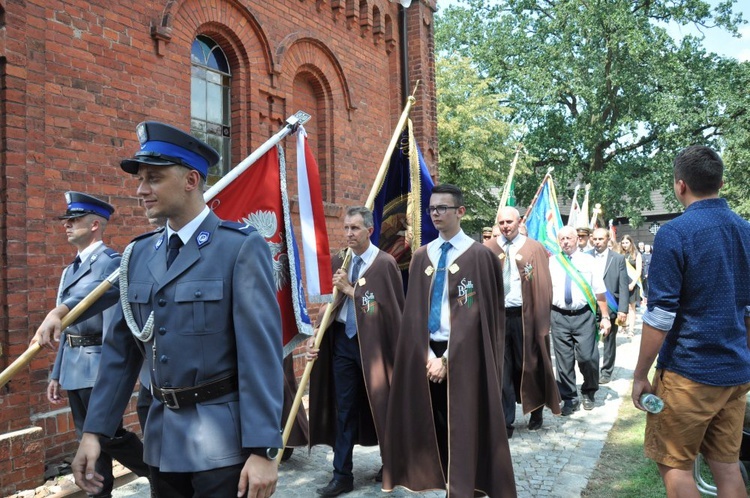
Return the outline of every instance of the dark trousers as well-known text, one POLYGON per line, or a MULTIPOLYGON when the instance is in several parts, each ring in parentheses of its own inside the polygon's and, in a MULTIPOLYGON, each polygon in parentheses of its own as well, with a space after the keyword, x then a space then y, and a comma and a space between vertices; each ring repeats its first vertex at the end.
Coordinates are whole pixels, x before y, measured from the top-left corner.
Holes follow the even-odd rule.
POLYGON ((151 482, 153 493, 157 498, 196 498, 233 497, 237 496, 238 485, 244 462, 243 463, 232 466, 191 473, 172 473, 162 472, 156 467, 150 467, 151 473, 151 482))
POLYGON ((336 322, 333 327, 333 371, 337 410, 336 438, 334 444, 334 479, 348 483, 353 483, 353 466, 352 457, 354 444, 357 439, 360 402, 365 391, 361 359, 357 335, 350 339, 346 335, 344 325, 336 322))
MULTIPOLYGON (((523 368, 523 318, 520 309, 507 308, 506 311, 505 330, 506 328, 503 375, 502 401, 506 428, 512 427, 516 416, 516 403, 520 401, 520 393, 523 368)), ((543 407, 532 412, 532 418, 541 418, 543 413, 543 407)))
MULTIPOLYGON (((102 492, 93 496, 110 496, 113 488, 114 480, 112 472, 112 459, 114 458, 139 476, 149 476, 149 468, 143 461, 143 446, 137 435, 123 428, 121 420, 119 426, 113 438, 99 437, 101 452, 95 466, 96 471, 104 477, 102 492)), ((80 440, 92 389, 87 388, 68 391, 69 405, 72 413, 77 435, 80 440)))
POLYGON ((599 356, 596 335, 595 315, 589 311, 577 316, 566 316, 552 309, 551 314, 551 331, 554 347, 559 391, 563 401, 572 400, 577 398, 575 367, 576 358, 584 380, 580 393, 593 396, 598 389, 599 373, 599 356))
MULTIPOLYGON (((437 442, 442 465, 445 477, 447 476, 448 454, 448 402, 447 389, 448 381, 439 383, 429 382, 432 408, 437 442)), ((430 341, 430 347, 438 358, 444 354, 448 346, 448 342, 442 342, 430 341)))
POLYGON ((611 328, 610 332, 602 341, 603 348, 602 353, 602 365, 600 373, 601 377, 606 377, 611 378, 613 373, 616 356, 616 348, 617 342, 616 337, 619 327, 615 322, 616 314, 615 318, 611 318, 611 328))

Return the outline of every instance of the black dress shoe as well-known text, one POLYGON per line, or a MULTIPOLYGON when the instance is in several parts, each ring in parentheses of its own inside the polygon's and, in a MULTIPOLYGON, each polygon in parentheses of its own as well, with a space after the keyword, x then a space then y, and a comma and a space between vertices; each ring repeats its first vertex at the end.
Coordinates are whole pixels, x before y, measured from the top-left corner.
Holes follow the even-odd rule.
POLYGON ((383 466, 381 466, 375 478, 375 481, 378 482, 382 482, 383 474, 383 466))
POLYGON ((326 497, 334 497, 346 493, 353 491, 353 483, 347 483, 343 481, 337 480, 333 478, 326 487, 315 490, 317 494, 326 497))
POLYGON ((612 379, 608 376, 601 376, 599 380, 599 384, 608 384, 611 380, 612 379))
POLYGON ((535 431, 540 429, 543 425, 543 417, 535 417, 532 415, 528 424, 528 430, 531 431, 535 431))
POLYGON ((595 402, 594 395, 590 395, 584 394, 582 396, 583 400, 582 402, 584 410, 591 410, 594 408, 595 402))
POLYGON ((565 400, 561 412, 561 416, 568 416, 580 409, 580 400, 576 399, 572 400, 565 400))

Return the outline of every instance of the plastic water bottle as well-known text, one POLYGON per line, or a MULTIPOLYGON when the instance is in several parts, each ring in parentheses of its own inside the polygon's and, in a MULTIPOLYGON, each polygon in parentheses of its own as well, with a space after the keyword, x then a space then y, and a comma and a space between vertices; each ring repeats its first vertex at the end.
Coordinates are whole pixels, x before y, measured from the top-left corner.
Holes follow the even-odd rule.
POLYGON ((662 399, 655 395, 650 393, 644 393, 640 398, 640 403, 647 411, 651 413, 656 414, 662 411, 664 407, 664 403, 662 399))

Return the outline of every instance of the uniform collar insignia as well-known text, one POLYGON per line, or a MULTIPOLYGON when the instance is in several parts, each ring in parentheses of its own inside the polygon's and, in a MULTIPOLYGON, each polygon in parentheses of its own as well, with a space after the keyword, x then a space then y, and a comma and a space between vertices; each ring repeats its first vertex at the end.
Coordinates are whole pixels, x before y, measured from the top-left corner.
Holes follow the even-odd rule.
POLYGON ((459 267, 456 263, 453 263, 448 269, 451 274, 454 274, 459 271, 460 268, 459 267))
POLYGON ((98 257, 99 256, 95 254, 91 256, 90 261, 91 263, 95 262, 98 257))
POLYGON ((204 245, 210 241, 211 232, 207 231, 202 231, 196 236, 196 241, 198 245, 198 247, 200 247, 204 245))
POLYGON ((153 249, 158 250, 163 243, 165 239, 165 236, 166 230, 156 242, 153 249))
POLYGON ((430 264, 424 271, 425 274, 429 277, 434 273, 434 269, 430 264))

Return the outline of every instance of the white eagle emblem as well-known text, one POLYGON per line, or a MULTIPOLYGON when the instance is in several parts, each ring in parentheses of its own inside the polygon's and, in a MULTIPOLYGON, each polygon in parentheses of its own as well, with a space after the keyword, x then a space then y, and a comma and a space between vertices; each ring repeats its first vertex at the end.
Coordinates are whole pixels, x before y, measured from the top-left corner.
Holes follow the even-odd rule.
POLYGON ((289 271, 288 256, 282 236, 282 242, 272 242, 270 239, 276 236, 278 226, 276 214, 271 211, 256 211, 249 214, 240 221, 246 225, 254 227, 266 240, 272 257, 273 274, 277 292, 287 285, 290 280, 289 271))

